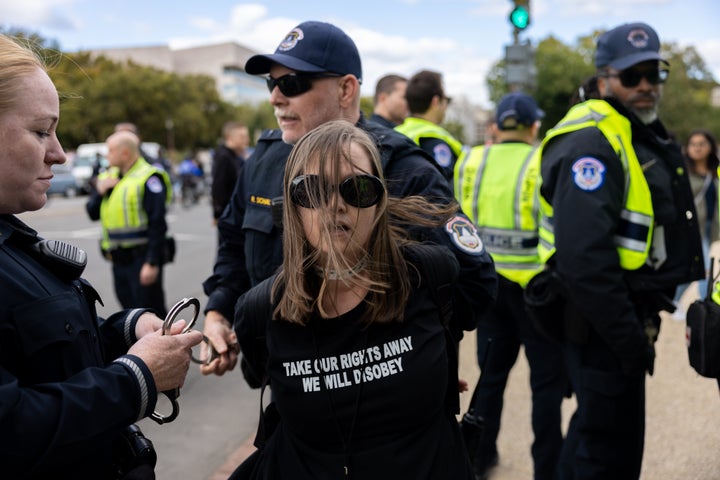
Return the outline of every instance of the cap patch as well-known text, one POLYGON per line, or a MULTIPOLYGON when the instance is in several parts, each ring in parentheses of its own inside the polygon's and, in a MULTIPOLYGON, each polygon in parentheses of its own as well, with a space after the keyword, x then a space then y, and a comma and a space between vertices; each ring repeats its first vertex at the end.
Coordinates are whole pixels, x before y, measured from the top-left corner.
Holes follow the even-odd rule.
POLYGON ((649 34, 645 30, 641 29, 635 29, 630 31, 627 38, 629 42, 633 47, 638 48, 644 48, 648 46, 649 38, 649 34))
POLYGON ((595 191, 604 183, 605 165, 599 160, 592 157, 582 157, 574 162, 572 169, 574 182, 581 190, 588 191, 595 191))
POLYGON ((484 250, 484 246, 476 228, 467 218, 457 215, 447 222, 445 226, 446 233, 450 236, 453 243, 461 250, 467 253, 475 255, 482 253, 484 250))
POLYGON ((290 31, 277 48, 278 51, 287 51, 292 49, 296 46, 298 41, 302 40, 304 37, 303 31, 299 28, 296 28, 290 31))

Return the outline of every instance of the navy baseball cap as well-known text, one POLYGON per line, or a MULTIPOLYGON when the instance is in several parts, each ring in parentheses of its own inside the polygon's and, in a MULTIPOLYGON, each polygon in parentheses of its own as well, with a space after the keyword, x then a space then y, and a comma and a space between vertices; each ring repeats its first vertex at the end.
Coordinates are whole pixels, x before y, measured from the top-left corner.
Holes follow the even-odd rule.
POLYGON ((544 112, 540 109, 534 99, 528 95, 520 92, 516 92, 505 95, 499 102, 496 113, 496 121, 497 125, 500 130, 512 130, 516 129, 521 125, 530 126, 545 116, 544 112))
POLYGON ((292 70, 305 73, 334 73, 342 75, 351 74, 362 82, 362 70, 360 58, 356 45, 350 37, 337 27, 328 23, 313 21, 307 21, 298 25, 286 35, 273 54, 255 55, 246 62, 245 71, 253 75, 269 73, 272 64, 276 63, 292 70))
POLYGON ((598 38, 595 59, 595 65, 599 68, 607 66, 617 70, 623 70, 642 62, 653 60, 661 61, 668 64, 659 54, 660 42, 657 34, 654 29, 645 23, 637 22, 620 25, 606 32, 598 38))

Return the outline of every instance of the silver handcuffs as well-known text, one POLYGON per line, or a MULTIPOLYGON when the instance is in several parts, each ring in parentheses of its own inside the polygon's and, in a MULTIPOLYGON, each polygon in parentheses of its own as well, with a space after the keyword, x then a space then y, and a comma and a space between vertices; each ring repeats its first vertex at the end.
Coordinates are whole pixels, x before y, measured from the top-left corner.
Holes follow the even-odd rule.
MULTIPOLYGON (((170 334, 172 325, 177 319, 179 313, 183 310, 190 306, 194 307, 194 314, 180 333, 186 333, 192 329, 197 320, 200 309, 200 304, 198 299, 193 297, 185 297, 174 305, 170 310, 165 318, 162 328, 162 335, 170 334)), ((170 401, 172 408, 172 412, 167 416, 155 411, 149 417, 159 424, 169 423, 176 419, 179 413, 179 405, 177 400, 181 391, 178 387, 174 389, 162 392, 170 401)), ((199 361, 191 356, 191 359, 195 362, 199 361)))

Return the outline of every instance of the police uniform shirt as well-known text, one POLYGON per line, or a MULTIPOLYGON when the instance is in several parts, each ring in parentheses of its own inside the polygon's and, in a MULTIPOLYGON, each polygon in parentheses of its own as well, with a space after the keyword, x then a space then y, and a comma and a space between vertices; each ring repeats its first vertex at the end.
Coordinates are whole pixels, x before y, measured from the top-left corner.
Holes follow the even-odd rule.
MULTIPOLYGON (((338 318, 324 319, 314 316, 305 327, 282 320, 268 320, 267 345, 270 358, 269 373, 273 396, 282 420, 263 450, 265 471, 260 478, 271 479, 313 480, 323 478, 345 478, 344 467, 348 467, 349 477, 356 480, 441 479, 474 479, 455 417, 449 412, 445 403, 448 384, 448 357, 442 320, 425 281, 412 293, 406 307, 404 321, 367 325, 362 322, 365 311, 364 303, 338 318)), ((264 328, 242 300, 238 304, 236 330, 241 346, 253 341, 259 333, 252 328, 264 328)))
POLYGON ((667 258, 657 269, 646 266, 632 273, 621 269, 614 238, 624 205, 625 178, 621 161, 599 129, 587 128, 562 135, 548 143, 544 150, 541 165, 542 184, 541 195, 552 204, 556 251, 553 260, 570 291, 568 296, 580 313, 610 346, 628 371, 643 371, 645 361, 643 357, 647 339, 637 318, 628 285, 647 291, 669 289, 689 278, 689 267, 693 250, 692 235, 685 219, 686 210, 684 189, 673 185, 672 175, 681 160, 668 153, 668 146, 616 102, 608 100, 615 109, 633 121, 633 144, 650 186, 656 223, 665 227, 655 231, 655 236, 665 235, 667 258))

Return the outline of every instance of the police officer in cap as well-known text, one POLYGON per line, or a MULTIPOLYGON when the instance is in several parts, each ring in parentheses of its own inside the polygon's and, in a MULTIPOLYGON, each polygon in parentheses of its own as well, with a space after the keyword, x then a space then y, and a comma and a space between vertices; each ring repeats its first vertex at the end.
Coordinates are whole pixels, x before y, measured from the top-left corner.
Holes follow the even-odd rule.
MULTIPOLYGON (((203 372, 221 374, 234 367, 238 356, 229 346, 236 342, 231 327, 236 301, 244 291, 273 274, 282 261, 281 222, 273 221, 273 211, 281 212, 276 200, 282 197, 282 181, 286 161, 292 147, 305 133, 330 120, 345 119, 370 133, 378 143, 390 195, 399 196, 418 195, 441 202, 453 201, 451 187, 429 157, 406 137, 388 128, 364 119, 359 108, 362 70, 358 51, 352 39, 336 26, 324 22, 308 21, 300 24, 287 33, 273 54, 255 55, 244 66, 247 73, 265 76, 271 100, 280 129, 263 132, 255 151, 246 163, 230 202, 218 222, 219 248, 213 274, 202 284, 208 297, 204 332, 221 355, 209 365, 200 367, 203 372)), ((475 329, 475 320, 495 297, 497 282, 492 260, 485 250, 473 224, 464 215, 456 215, 441 229, 410 228, 416 238, 446 245, 453 250, 461 265, 460 287, 455 294, 455 314, 464 319, 466 330, 475 329)))
POLYGON ((564 353, 577 404, 562 451, 559 468, 559 479, 638 479, 642 462, 645 422, 645 374, 653 372, 654 346, 659 330, 661 310, 673 311, 672 298, 677 285, 702 278, 704 272, 702 252, 693 201, 679 146, 672 140, 657 115, 664 80, 668 77, 668 63, 659 55, 660 43, 657 33, 646 23, 625 23, 599 36, 595 58, 600 99, 592 99, 573 106, 562 120, 548 132, 542 144, 540 254, 554 272, 567 303, 564 316, 564 353))
POLYGON ((162 334, 163 320, 145 308, 124 309, 104 319, 97 317, 96 302, 102 302, 96 290, 81 276, 86 264, 86 253, 67 243, 43 238, 17 216, 46 206, 53 166, 67 161, 56 132, 60 116, 59 95, 39 56, 25 43, 0 34, 0 187, 0 390, 0 476, 4 479, 22 480, 59 479, 88 480, 154 480, 155 453, 150 442, 133 423, 152 414, 160 392, 181 387, 190 363, 190 348, 203 340, 198 330, 180 334, 183 325, 178 321, 167 335, 162 334))
MULTIPOLYGON (((539 268, 536 185, 538 176, 539 160, 535 146, 541 119, 544 115, 533 98, 521 92, 514 92, 503 97, 497 106, 496 121, 492 126, 493 135, 497 140, 492 146, 477 146, 462 155, 455 166, 455 194, 463 210, 478 227, 485 246, 493 257, 498 274, 498 300, 487 315, 481 319, 477 329, 477 353, 481 374, 468 413, 484 420, 483 427, 470 444, 477 443, 478 447, 471 455, 478 478, 484 479, 494 465, 498 463, 497 439, 503 407, 503 397, 509 374, 516 361, 522 344, 530 367, 530 383, 532 391, 532 424, 534 435, 532 447, 535 480, 552 480, 562 444, 561 419, 561 403, 566 390, 567 379, 559 345, 540 335, 533 326, 524 309, 523 288, 539 268)), ((467 429, 468 422, 462 422, 463 430, 467 429)))

